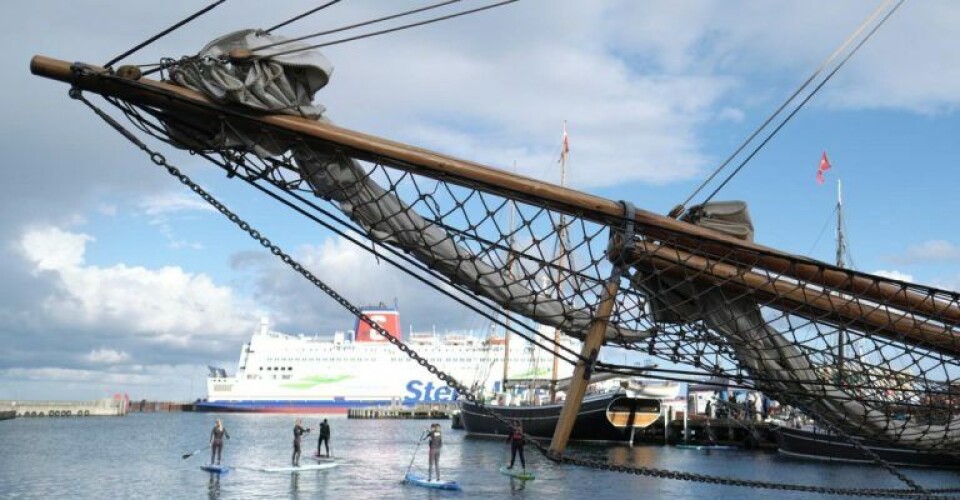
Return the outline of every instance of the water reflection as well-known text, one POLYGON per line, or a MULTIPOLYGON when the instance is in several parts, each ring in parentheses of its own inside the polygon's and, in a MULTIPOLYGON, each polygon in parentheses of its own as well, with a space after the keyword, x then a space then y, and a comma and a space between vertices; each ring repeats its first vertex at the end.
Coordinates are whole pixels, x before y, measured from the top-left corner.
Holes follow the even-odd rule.
POLYGON ((293 499, 299 498, 299 476, 300 476, 299 472, 293 472, 289 475, 291 476, 290 481, 290 498, 295 498, 293 499))
POLYGON ((511 491, 521 491, 525 489, 527 481, 526 480, 510 477, 510 483, 511 491))
POLYGON ((220 498, 220 474, 210 473, 209 476, 210 476, 208 484, 208 498, 211 500, 216 500, 220 498))

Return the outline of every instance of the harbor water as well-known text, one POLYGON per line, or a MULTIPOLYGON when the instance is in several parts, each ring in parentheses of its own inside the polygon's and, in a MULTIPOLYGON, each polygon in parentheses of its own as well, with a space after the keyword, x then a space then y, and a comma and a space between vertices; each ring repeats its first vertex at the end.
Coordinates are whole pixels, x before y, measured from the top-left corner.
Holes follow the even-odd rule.
MULTIPOLYGON (((464 492, 434 491, 400 483, 416 451, 413 470, 426 473, 426 448, 417 446, 418 438, 430 422, 403 420, 355 420, 331 416, 332 452, 340 465, 330 470, 270 474, 257 469, 290 465, 294 415, 261 415, 169 413, 163 414, 134 414, 124 417, 21 418, 0 423, 0 498, 207 498, 212 499, 295 498, 589 498, 700 498, 817 498, 814 494, 715 485, 591 470, 549 462, 530 446, 526 449, 527 468, 536 474, 536 481, 522 482, 500 474, 497 469, 508 461, 509 447, 501 440, 471 438, 442 421, 443 445, 440 459, 442 479, 459 480, 464 492), (185 460, 180 457, 207 445, 214 418, 221 417, 231 437, 224 446, 224 463, 237 468, 221 476, 200 471, 198 466, 209 461, 209 449, 185 460)), ((581 456, 657 468, 746 479, 850 488, 905 488, 904 484, 879 467, 814 463, 786 458, 775 453, 743 450, 701 451, 658 446, 574 445, 570 451, 581 456)), ((960 472, 900 469, 928 489, 960 487, 960 472)), ((321 416, 304 417, 304 425, 315 429, 305 437, 301 464, 315 463, 308 457, 316 448, 316 430, 321 416)))

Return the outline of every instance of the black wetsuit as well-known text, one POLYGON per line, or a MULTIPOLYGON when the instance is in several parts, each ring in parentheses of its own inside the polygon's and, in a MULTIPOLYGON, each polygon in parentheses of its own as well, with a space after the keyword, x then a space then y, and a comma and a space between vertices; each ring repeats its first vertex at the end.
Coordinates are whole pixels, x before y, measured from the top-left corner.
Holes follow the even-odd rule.
POLYGON ((225 436, 229 440, 229 435, 224 427, 220 427, 214 426, 213 430, 212 430, 210 439, 211 447, 211 464, 220 464, 222 456, 223 440, 225 436))
POLYGON ((442 438, 439 430, 433 430, 428 433, 426 437, 429 441, 429 451, 428 480, 433 477, 433 471, 436 470, 436 479, 440 481, 439 472, 439 457, 442 444, 442 438))
POLYGON ((507 440, 511 445, 511 460, 508 468, 513 468, 517 454, 519 453, 522 468, 525 469, 524 449, 525 441, 521 427, 513 427, 510 434, 508 436, 507 440))
POLYGON ((293 432, 294 436, 293 447, 293 451, 292 462, 293 466, 299 466, 299 460, 301 452, 301 438, 303 434, 309 433, 310 429, 306 429, 299 425, 295 425, 293 432))
POLYGON ((321 445, 324 445, 326 454, 326 456, 329 456, 330 427, 327 422, 321 422, 319 429, 319 434, 317 452, 317 456, 320 456, 320 451, 321 445))

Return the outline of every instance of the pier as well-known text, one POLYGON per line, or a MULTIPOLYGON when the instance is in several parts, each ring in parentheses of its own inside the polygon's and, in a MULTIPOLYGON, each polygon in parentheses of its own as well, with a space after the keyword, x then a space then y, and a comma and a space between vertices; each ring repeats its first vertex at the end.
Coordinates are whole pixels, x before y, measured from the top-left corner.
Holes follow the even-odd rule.
POLYGON ((348 418, 355 419, 409 419, 432 420, 448 420, 456 405, 419 405, 414 407, 400 406, 377 407, 367 408, 353 408, 348 410, 348 418))
POLYGON ((77 417, 100 416, 125 416, 129 407, 127 399, 107 398, 97 400, 89 401, 53 401, 35 400, 31 401, 11 400, 0 401, 0 410, 11 411, 18 417, 26 418, 39 417, 77 417))
POLYGON ((776 425, 764 422, 753 422, 727 418, 692 418, 686 422, 686 429, 682 420, 674 420, 669 423, 666 430, 665 442, 671 445, 735 446, 743 448, 775 450, 777 446, 775 431, 776 425))

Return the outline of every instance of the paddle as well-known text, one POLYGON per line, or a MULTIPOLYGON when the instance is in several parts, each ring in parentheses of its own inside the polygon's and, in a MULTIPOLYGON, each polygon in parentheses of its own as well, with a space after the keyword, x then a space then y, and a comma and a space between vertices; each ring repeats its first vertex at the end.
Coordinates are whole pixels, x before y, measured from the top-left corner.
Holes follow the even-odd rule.
POLYGON ((409 473, 416 458, 418 449, 424 438, 427 432, 423 432, 418 440, 414 453, 411 459, 410 463, 406 472, 404 481, 406 481, 406 477, 409 473))
POLYGON ((191 453, 185 454, 183 454, 181 458, 184 459, 190 458, 200 452, 210 448, 211 446, 212 445, 208 445, 191 453))

